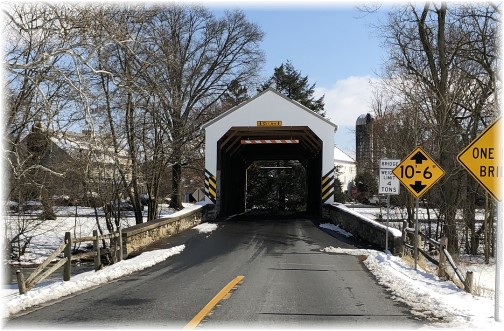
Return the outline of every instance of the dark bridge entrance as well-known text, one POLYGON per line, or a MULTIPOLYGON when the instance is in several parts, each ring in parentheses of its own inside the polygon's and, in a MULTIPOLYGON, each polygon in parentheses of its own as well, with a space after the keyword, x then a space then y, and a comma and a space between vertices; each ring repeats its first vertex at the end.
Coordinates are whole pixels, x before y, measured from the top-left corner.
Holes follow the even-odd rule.
POLYGON ((220 192, 221 202, 220 211, 222 215, 231 215, 245 211, 246 170, 254 161, 263 160, 298 160, 306 170, 306 178, 292 178, 293 181, 306 179, 307 199, 306 203, 308 212, 315 213, 319 211, 321 203, 320 177, 322 170, 322 141, 307 127, 292 127, 270 128, 255 127, 251 128, 243 127, 233 127, 218 141, 217 164, 217 172, 220 176, 220 192))

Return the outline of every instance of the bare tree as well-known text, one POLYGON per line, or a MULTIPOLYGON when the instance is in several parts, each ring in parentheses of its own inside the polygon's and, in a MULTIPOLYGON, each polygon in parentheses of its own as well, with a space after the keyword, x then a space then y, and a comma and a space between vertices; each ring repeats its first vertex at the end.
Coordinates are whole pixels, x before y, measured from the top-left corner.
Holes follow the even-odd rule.
POLYGON ((5 130, 8 141, 5 160, 8 164, 12 188, 35 187, 51 188, 46 182, 30 182, 29 178, 39 178, 34 171, 46 173, 53 177, 69 178, 77 168, 56 167, 34 162, 33 153, 20 153, 21 142, 28 136, 35 123, 40 123, 40 132, 44 135, 42 142, 69 129, 86 129, 90 146, 80 158, 83 176, 78 191, 105 205, 112 199, 128 198, 135 208, 136 223, 142 223, 140 196, 147 191, 149 198, 149 221, 156 217, 158 200, 167 186, 171 186, 172 207, 181 208, 181 179, 183 166, 201 167, 201 153, 203 141, 199 131, 200 125, 215 116, 220 99, 234 79, 246 85, 254 76, 263 57, 258 45, 263 35, 258 27, 248 22, 240 11, 230 12, 219 18, 204 8, 195 6, 89 5, 83 6, 67 4, 60 5, 38 4, 12 4, 3 13, 6 18, 6 54, 8 115, 5 130), (96 178, 103 168, 98 161, 103 151, 108 150, 113 149, 108 155, 115 164, 114 176, 96 178), (108 180, 115 182, 110 192, 103 191, 101 184, 108 180), (171 185, 167 185, 166 174, 171 167, 171 185), (101 192, 98 201, 94 195, 97 191, 101 192))
POLYGON ((9 188, 6 199, 17 201, 22 205, 28 200, 39 199, 42 203, 44 211, 41 215, 21 215, 10 222, 11 250, 18 259, 30 243, 32 235, 45 219, 54 219, 51 198, 54 193, 55 181, 65 177, 67 169, 50 166, 47 161, 47 149, 51 142, 52 135, 55 130, 63 131, 81 117, 75 109, 80 97, 75 84, 77 78, 74 64, 70 50, 75 43, 75 35, 69 32, 69 28, 61 18, 70 14, 67 7, 56 9, 46 5, 36 4, 13 4, 2 11, 5 20, 3 28, 6 89, 6 114, 4 126, 4 162, 8 175, 9 188))
MULTIPOLYGON (((465 42, 461 47, 460 56, 456 65, 465 81, 460 88, 458 105, 460 110, 458 117, 460 122, 463 141, 467 144, 475 138, 495 117, 497 113, 497 90, 498 86, 497 67, 498 48, 497 41, 497 24, 500 19, 498 8, 491 6, 462 6, 455 9, 453 14, 457 19, 460 36, 465 42)), ((463 190, 464 214, 466 233, 465 248, 467 253, 474 254, 478 253, 479 242, 482 235, 491 225, 486 222, 477 230, 475 213, 477 200, 483 196, 482 189, 471 176, 464 172, 465 177, 463 190)), ((489 232, 485 234, 485 252, 489 252, 489 232)), ((493 202, 489 207, 494 209, 493 202)))
POLYGON ((170 155, 172 191, 170 206, 177 209, 181 208, 181 180, 182 168, 190 162, 191 151, 201 144, 199 134, 199 126, 208 119, 209 110, 224 94, 233 80, 247 82, 256 75, 257 69, 264 57, 258 47, 263 35, 257 26, 247 21, 244 14, 240 11, 226 12, 222 18, 217 18, 205 8, 193 6, 158 7, 151 27, 147 32, 150 42, 150 65, 148 69, 149 76, 146 82, 159 101, 159 114, 171 145, 170 155))
MULTIPOLYGON (((439 216, 444 226, 443 232, 449 239, 449 250, 453 253, 458 253, 459 246, 456 216, 458 209, 465 205, 466 224, 474 234, 474 196, 476 188, 457 163, 456 156, 462 149, 496 114, 495 102, 496 90, 496 23, 499 19, 496 7, 485 4, 449 5, 443 2, 439 4, 428 2, 418 8, 413 4, 397 7, 390 13, 388 23, 381 29, 390 54, 390 58, 385 69, 386 74, 392 84, 386 89, 394 89, 403 96, 414 116, 421 123, 425 123, 421 130, 416 130, 415 144, 421 144, 428 149, 446 173, 434 193, 439 201, 439 216)), ((476 247, 475 237, 471 235, 472 247, 476 247)))

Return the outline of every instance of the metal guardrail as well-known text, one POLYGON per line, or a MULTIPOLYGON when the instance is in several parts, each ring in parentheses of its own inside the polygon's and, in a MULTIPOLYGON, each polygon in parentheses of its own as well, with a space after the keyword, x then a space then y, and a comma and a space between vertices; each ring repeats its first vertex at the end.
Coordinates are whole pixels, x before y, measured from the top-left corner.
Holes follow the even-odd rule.
POLYGON ((119 261, 123 260, 122 233, 120 226, 117 232, 99 236, 97 230, 93 230, 93 236, 76 238, 72 238, 70 232, 65 232, 65 238, 63 243, 41 264, 34 270, 26 280, 21 270, 16 270, 17 281, 20 294, 24 294, 50 275, 63 266, 63 280, 67 281, 71 279, 71 262, 77 260, 93 257, 94 261, 95 271, 101 270, 104 266, 101 262, 101 255, 100 240, 111 239, 111 243, 110 247, 115 247, 110 253, 119 261), (83 242, 93 242, 93 251, 87 252, 72 255, 72 243, 81 243, 83 242), (53 264, 46 270, 46 268, 63 252, 64 256, 53 264), (118 240, 112 240, 112 239, 118 238, 118 240))

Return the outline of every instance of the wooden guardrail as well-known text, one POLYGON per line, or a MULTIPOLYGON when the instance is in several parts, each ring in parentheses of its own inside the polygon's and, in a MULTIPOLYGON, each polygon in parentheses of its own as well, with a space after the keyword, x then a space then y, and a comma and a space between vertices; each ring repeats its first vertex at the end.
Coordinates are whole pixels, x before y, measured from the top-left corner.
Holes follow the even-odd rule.
POLYGON ((93 257, 94 261, 95 271, 102 270, 100 240, 111 239, 110 252, 116 261, 120 261, 123 259, 122 232, 120 226, 117 232, 99 236, 97 230, 93 230, 93 235, 88 237, 72 238, 70 232, 65 232, 64 242, 41 264, 34 270, 26 280, 21 270, 16 270, 17 281, 20 294, 24 294, 53 273, 63 265, 63 280, 68 282, 71 278, 71 261, 93 257), (76 254, 72 254, 72 243, 93 242, 93 251, 76 254), (63 252, 63 258, 57 261, 46 270, 46 268, 63 252), (113 239, 118 238, 118 240, 113 239))
MULTIPOLYGON (((418 250, 425 258, 438 267, 438 277, 447 277, 448 275, 446 271, 446 262, 448 262, 463 285, 466 292, 470 293, 472 292, 473 278, 473 271, 466 271, 465 277, 455 263, 449 252, 447 251, 448 239, 445 237, 440 238, 439 242, 420 232, 418 241, 420 242, 420 238, 432 245, 439 253, 439 261, 434 258, 427 252, 418 245, 418 250)), ((414 235, 415 229, 404 227, 403 237, 404 239, 403 248, 407 248, 413 250, 414 246, 406 242, 406 232, 414 235)))

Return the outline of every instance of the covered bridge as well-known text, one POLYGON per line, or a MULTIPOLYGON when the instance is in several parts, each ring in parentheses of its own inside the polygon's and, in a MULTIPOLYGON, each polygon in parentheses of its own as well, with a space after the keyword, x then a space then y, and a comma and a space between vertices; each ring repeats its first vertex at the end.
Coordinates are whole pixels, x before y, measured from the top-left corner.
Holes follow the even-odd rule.
POLYGON ((246 169, 256 160, 299 160, 306 170, 307 210, 312 213, 320 213, 322 203, 334 203, 334 136, 337 126, 330 121, 297 102, 290 99, 270 87, 261 93, 224 113, 202 126, 205 131, 205 185, 206 201, 215 204, 218 215, 225 216, 243 212, 245 208, 246 169))

